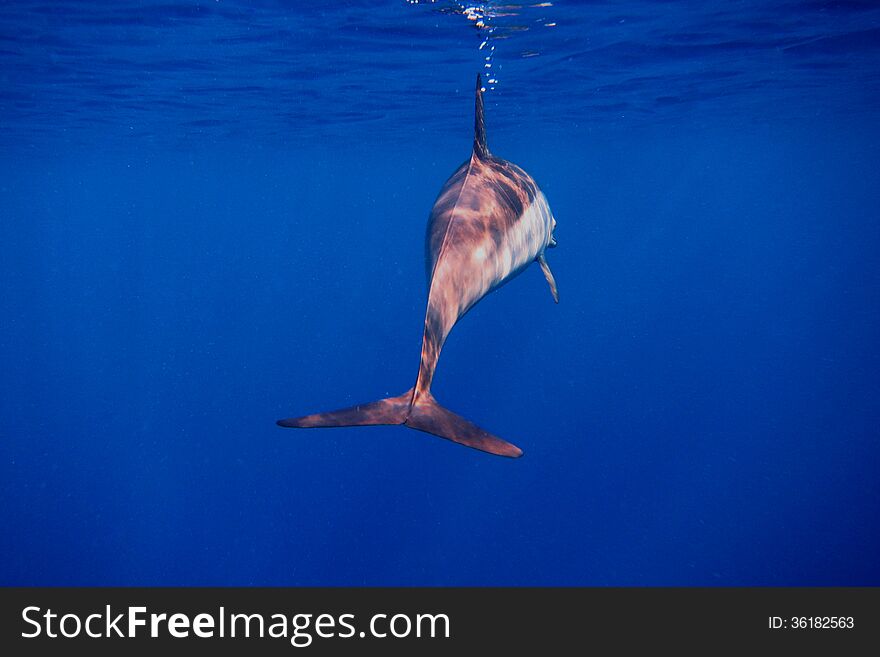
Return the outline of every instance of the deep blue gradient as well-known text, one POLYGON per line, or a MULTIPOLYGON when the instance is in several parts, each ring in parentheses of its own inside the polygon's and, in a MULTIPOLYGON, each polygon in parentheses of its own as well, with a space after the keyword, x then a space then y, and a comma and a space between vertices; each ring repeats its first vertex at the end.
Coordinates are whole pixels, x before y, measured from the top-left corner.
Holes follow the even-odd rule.
POLYGON ((880 11, 870 2, 557 3, 490 18, 497 84, 486 96, 489 147, 535 175, 557 216, 559 248, 547 254, 562 294, 556 307, 537 266, 484 300, 451 332, 433 388, 441 403, 526 450, 520 461, 497 458, 401 427, 299 431, 276 428, 275 419, 399 394, 415 380, 425 301, 423 237, 428 211, 444 179, 470 154, 473 74, 483 66, 482 34, 449 3, 363 2, 316 4, 224 1, 193 3, 5 2, 0 9, 0 557, 0 584, 171 585, 753 585, 880 584, 880 40, 880 11))

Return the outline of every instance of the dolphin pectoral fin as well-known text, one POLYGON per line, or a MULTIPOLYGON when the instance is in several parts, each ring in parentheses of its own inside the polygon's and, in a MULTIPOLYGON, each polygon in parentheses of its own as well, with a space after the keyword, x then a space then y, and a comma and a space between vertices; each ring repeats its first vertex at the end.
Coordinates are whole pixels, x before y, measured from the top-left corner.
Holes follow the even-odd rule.
POLYGON ((277 424, 282 427, 295 428, 338 427, 351 426, 390 425, 403 424, 408 414, 413 394, 412 388, 401 395, 384 399, 339 410, 286 419, 278 420, 277 424))
POLYGON ((544 255, 542 254, 538 256, 537 260, 550 287, 550 290, 554 300, 558 304, 559 302, 558 289, 552 271, 551 271, 544 255))
POLYGON ((487 453, 513 458, 520 457, 523 453, 520 448, 489 433, 460 416, 439 405, 429 393, 422 393, 416 399, 404 424, 408 427, 432 434, 487 453))

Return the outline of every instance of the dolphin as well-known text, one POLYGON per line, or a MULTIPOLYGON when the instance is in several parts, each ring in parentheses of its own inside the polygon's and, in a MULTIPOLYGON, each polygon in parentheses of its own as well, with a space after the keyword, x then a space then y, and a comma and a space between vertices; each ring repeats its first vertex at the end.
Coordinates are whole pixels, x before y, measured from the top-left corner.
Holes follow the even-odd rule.
POLYGON ((484 430, 440 405, 431 394, 431 386, 440 352, 451 329, 479 300, 517 275, 534 262, 538 262, 549 285, 554 301, 558 303, 557 285, 545 258, 545 250, 556 246, 554 233, 556 222, 545 197, 531 176, 515 164, 490 154, 487 145, 484 119, 482 82, 478 73, 475 98, 475 128, 472 154, 443 185, 430 213, 426 237, 426 261, 428 296, 419 370, 415 385, 403 394, 339 410, 280 420, 276 423, 282 427, 303 428, 380 425, 402 425, 425 432, 492 454, 514 458, 523 455, 520 448, 484 430))

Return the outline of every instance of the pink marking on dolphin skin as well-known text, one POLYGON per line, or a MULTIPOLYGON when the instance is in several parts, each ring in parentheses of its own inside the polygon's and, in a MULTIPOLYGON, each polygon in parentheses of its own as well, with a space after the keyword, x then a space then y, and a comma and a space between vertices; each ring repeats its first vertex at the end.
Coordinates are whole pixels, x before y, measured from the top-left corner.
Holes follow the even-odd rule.
POLYGON ((519 448, 489 433, 439 405, 430 390, 440 353, 450 330, 481 298, 512 279, 535 261, 539 263, 550 286, 554 300, 558 302, 556 284, 543 252, 554 244, 553 231, 556 222, 544 196, 533 179, 521 168, 490 153, 486 143, 481 80, 478 74, 476 87, 474 148, 470 159, 455 171, 441 189, 430 213, 425 241, 428 296, 419 371, 415 386, 401 395, 349 408, 279 421, 279 426, 301 428, 400 424, 423 431, 496 455, 518 457, 523 453, 519 448))

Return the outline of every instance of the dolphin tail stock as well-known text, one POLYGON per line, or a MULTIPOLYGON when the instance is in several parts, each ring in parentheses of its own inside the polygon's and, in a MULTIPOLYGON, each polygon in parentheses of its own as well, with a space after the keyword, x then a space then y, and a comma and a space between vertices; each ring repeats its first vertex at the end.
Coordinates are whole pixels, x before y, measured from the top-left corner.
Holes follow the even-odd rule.
POLYGON ((311 428, 382 425, 401 425, 438 436, 475 449, 497 455, 515 458, 522 455, 521 449, 487 432, 438 404, 429 392, 422 392, 414 400, 412 388, 401 395, 339 410, 280 420, 276 423, 283 428, 311 428))

